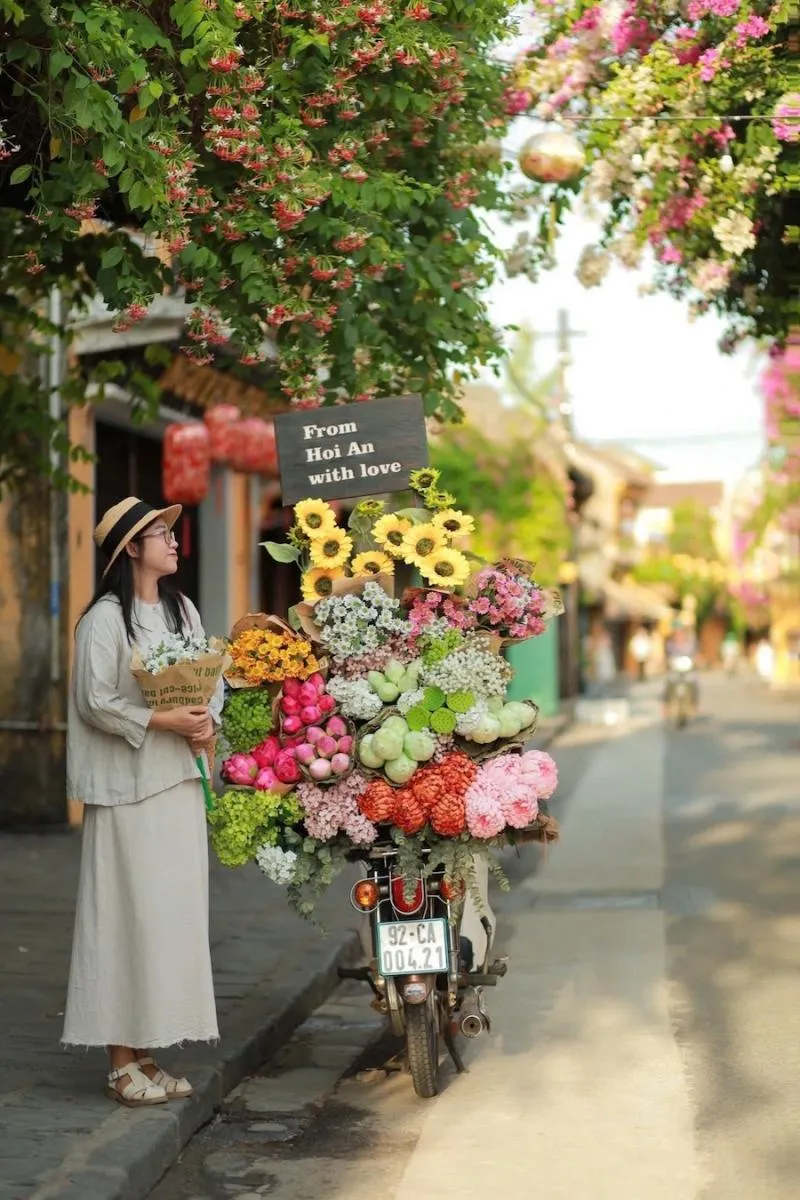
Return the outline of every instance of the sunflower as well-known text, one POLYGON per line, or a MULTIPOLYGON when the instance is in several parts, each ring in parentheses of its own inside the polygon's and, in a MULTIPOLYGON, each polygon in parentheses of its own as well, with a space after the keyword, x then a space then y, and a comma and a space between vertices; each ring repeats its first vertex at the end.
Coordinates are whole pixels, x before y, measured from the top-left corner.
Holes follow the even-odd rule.
POLYGON ((301 587, 304 601, 313 604, 332 595, 332 586, 334 581, 343 577, 342 572, 331 568, 316 568, 308 571, 302 576, 301 587))
POLYGON ((451 493, 435 488, 429 488, 423 495, 423 502, 426 508, 433 511, 439 511, 451 508, 456 504, 456 497, 451 493))
POLYGON ((434 468, 421 468, 410 473, 409 482, 412 489, 420 494, 432 488, 435 488, 439 481, 440 477, 440 471, 434 468))
POLYGON ((438 549, 426 558, 420 566, 420 571, 429 583, 452 590, 463 585, 469 577, 470 569, 468 560, 458 551, 446 547, 438 549))
POLYGON ((335 526, 325 530, 322 535, 314 537, 311 542, 310 553, 312 565, 316 567, 340 568, 348 561, 353 548, 353 539, 343 530, 335 526))
POLYGON ((401 557, 403 537, 413 527, 410 520, 398 517, 393 514, 387 514, 379 519, 375 524, 372 531, 372 535, 388 554, 397 557, 401 557))
POLYGON ((448 539, 466 536, 473 533, 475 528, 475 522, 473 517, 453 508, 434 514, 430 523, 442 531, 448 539))
POLYGON ((312 539, 317 538, 335 528, 336 524, 335 514, 329 505, 322 500, 310 499, 299 502, 295 507, 295 519, 297 524, 304 533, 312 539))
POLYGON ((357 503, 355 511, 357 515, 368 517, 374 519, 381 517, 385 511, 385 502, 374 498, 368 498, 357 503))
POLYGON ((403 536, 401 549, 403 560, 421 568, 433 553, 444 548, 445 544, 445 538, 443 532, 430 523, 425 523, 412 526, 403 536))
POLYGON ((381 574, 394 574, 394 562, 388 555, 380 551, 367 551, 356 556, 353 560, 351 566, 353 575, 357 577, 371 577, 381 574))

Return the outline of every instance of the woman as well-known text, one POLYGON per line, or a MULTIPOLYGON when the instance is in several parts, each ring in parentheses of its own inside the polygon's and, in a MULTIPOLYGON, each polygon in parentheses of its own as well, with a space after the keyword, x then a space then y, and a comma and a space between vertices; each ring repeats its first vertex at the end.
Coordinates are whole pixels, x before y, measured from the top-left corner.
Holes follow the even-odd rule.
POLYGON ((197 610, 173 585, 179 560, 172 528, 181 511, 180 505, 158 511, 132 496, 107 511, 93 535, 108 562, 100 588, 78 623, 68 719, 68 794, 85 804, 80 880, 63 1043, 109 1048, 108 1096, 128 1106, 150 1105, 191 1096, 191 1084, 160 1069, 150 1053, 153 1048, 218 1038, 208 934, 208 858, 204 800, 195 759, 212 736, 222 702, 222 687, 208 708, 180 708, 158 713, 146 707, 130 667, 133 646, 145 650, 171 632, 203 632, 197 610))

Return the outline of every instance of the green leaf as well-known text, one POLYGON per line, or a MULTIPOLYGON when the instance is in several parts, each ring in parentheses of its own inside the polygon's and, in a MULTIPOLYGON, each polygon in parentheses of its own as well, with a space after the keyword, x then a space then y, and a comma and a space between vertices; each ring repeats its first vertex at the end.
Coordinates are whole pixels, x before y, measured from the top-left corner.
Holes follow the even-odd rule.
POLYGON ((120 246, 114 246, 105 251, 102 256, 101 265, 104 268, 112 268, 120 263, 124 257, 124 249, 120 246))
POLYGON ((52 54, 49 65, 49 74, 51 78, 54 78, 73 64, 73 56, 65 50, 59 49, 52 54))
POLYGON ((10 183, 13 185, 23 182, 30 177, 33 171, 33 164, 23 164, 15 169, 11 174, 10 179, 10 183))
POLYGON ((300 558, 300 551, 295 547, 288 544, 268 541, 260 543, 274 561, 285 564, 298 563, 300 558))

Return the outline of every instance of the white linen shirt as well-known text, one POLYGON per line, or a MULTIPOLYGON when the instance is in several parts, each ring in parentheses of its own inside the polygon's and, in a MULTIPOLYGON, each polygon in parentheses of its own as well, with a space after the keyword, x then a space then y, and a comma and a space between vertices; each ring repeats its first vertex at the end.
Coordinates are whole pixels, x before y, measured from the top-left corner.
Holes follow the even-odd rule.
MULTIPOLYGON (((90 805, 107 806, 137 803, 185 781, 201 777, 193 755, 184 737, 169 732, 149 729, 152 712, 143 702, 141 691, 131 671, 132 646, 128 642, 119 602, 113 597, 104 597, 81 619, 77 629, 72 682, 68 706, 67 767, 68 798, 90 805)), ((144 652, 170 631, 163 606, 135 601, 133 617, 135 644, 144 652)), ((216 725, 219 721, 225 689, 221 679, 215 696, 209 706, 216 725)), ((191 631, 202 633, 200 617, 192 602, 185 600, 191 631)))

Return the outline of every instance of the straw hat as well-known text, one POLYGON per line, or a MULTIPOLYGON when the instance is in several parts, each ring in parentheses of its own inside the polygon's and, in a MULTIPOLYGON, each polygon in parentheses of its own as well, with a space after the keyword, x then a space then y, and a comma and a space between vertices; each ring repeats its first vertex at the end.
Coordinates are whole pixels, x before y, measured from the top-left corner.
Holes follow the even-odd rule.
POLYGON ((106 511, 94 531, 94 541, 109 560, 103 574, 107 572, 128 543, 132 540, 147 526, 159 518, 163 519, 168 529, 172 529, 182 511, 182 505, 174 505, 161 509, 156 509, 135 497, 128 497, 106 511))

